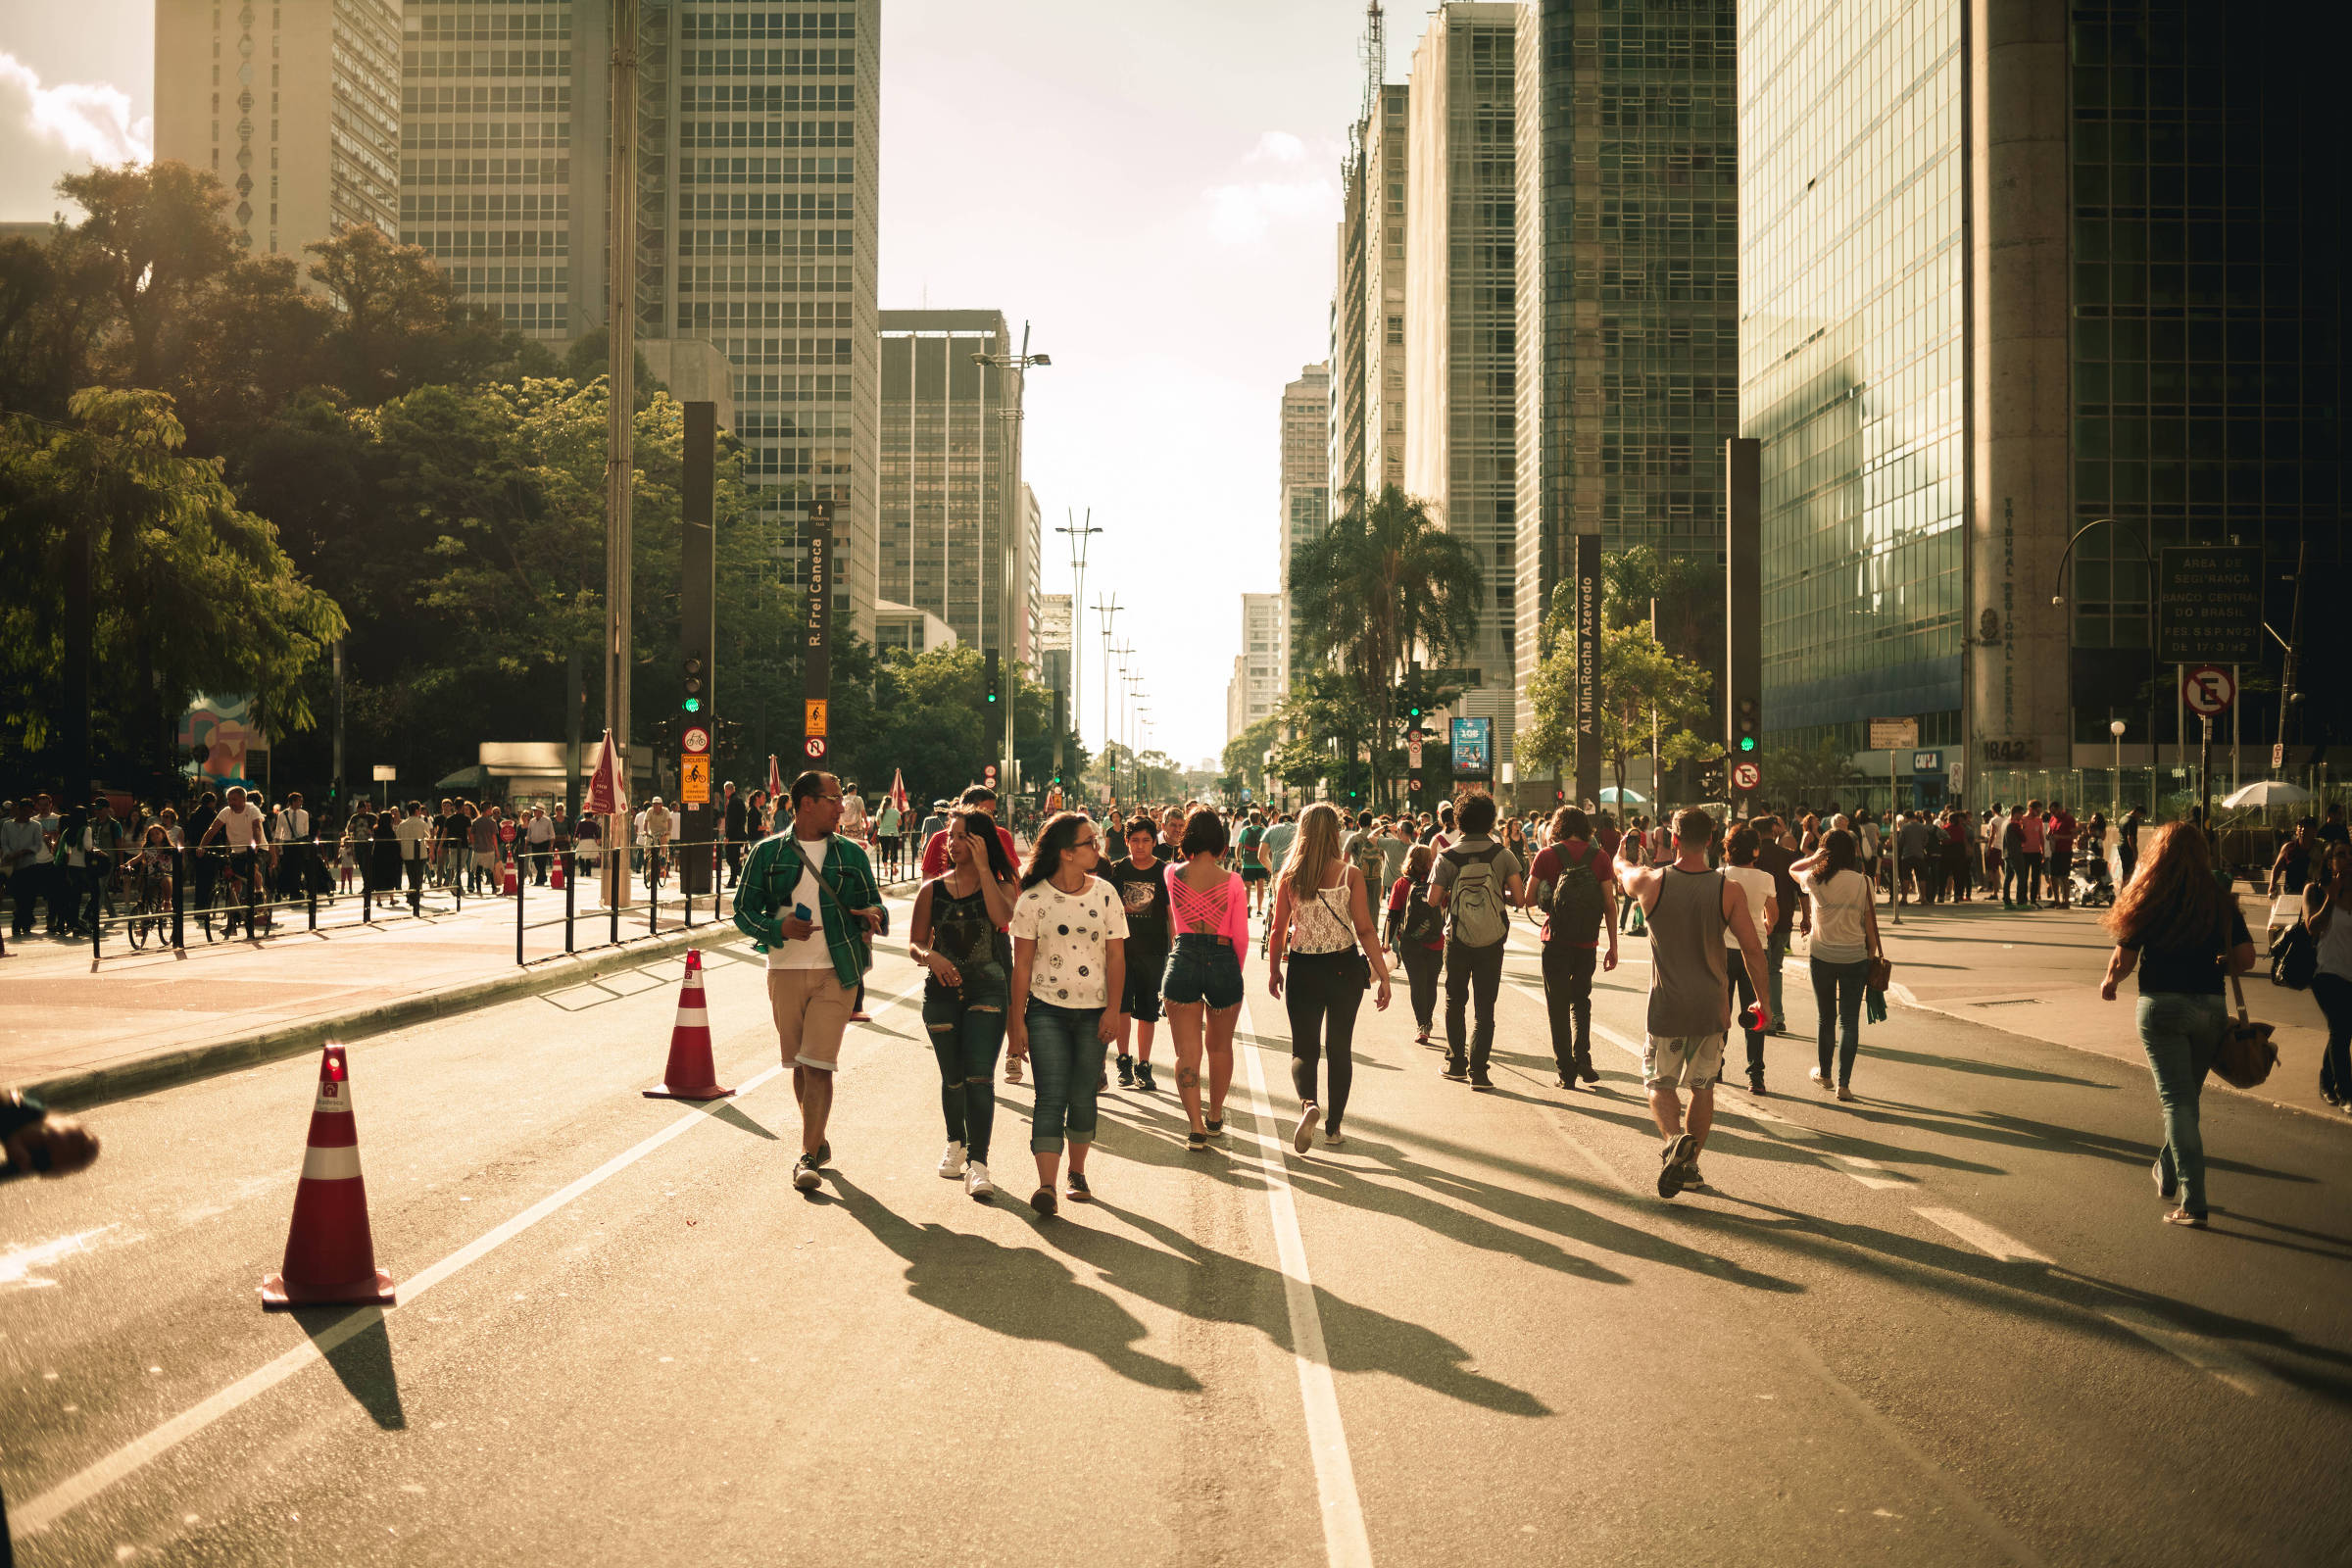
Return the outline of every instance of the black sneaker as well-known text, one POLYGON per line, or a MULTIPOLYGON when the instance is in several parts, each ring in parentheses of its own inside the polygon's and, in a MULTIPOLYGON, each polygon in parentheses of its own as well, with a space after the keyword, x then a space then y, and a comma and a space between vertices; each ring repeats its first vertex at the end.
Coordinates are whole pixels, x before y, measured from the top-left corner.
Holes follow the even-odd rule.
POLYGON ((1763 1072, 1760 1068, 1750 1072, 1748 1076, 1749 1093, 1756 1097, 1765 1097, 1766 1091, 1763 1072))
POLYGON ((1661 1198, 1673 1199, 1689 1184, 1690 1165, 1695 1162, 1696 1149, 1695 1140, 1685 1133, 1668 1142, 1661 1150, 1662 1168, 1657 1183, 1657 1192, 1661 1198))
POLYGON ((1555 1088, 1563 1090, 1573 1090, 1574 1084, 1571 1078, 1568 1074, 1555 1075, 1555 1088))
POLYGON ((1593 1065, 1589 1054, 1579 1054, 1577 1060, 1577 1074, 1585 1083, 1596 1083, 1600 1075, 1593 1065))
POLYGON ((831 1153, 829 1141, 820 1141, 820 1145, 813 1157, 814 1164, 820 1167, 830 1163, 831 1153))
POLYGON ((1147 1060, 1137 1062, 1135 1068, 1135 1087, 1140 1091, 1150 1093, 1156 1091, 1156 1084, 1153 1078, 1152 1064, 1147 1060))
POLYGON ((1449 1057, 1442 1069, 1442 1077, 1451 1080, 1458 1081, 1466 1079, 1468 1075, 1467 1062, 1449 1057))
POLYGON ((1482 1091, 1491 1090, 1494 1087, 1487 1071, 1483 1068, 1473 1068, 1469 1075, 1469 1082, 1474 1091, 1482 1091))
POLYGON ((792 1179, 794 1187, 803 1192, 815 1192, 820 1184, 819 1162, 818 1156, 804 1152, 795 1163, 792 1179))
POLYGON ((1115 1060, 1120 1087, 1130 1089, 1135 1088, 1135 1068, 1133 1056, 1121 1053, 1115 1060))

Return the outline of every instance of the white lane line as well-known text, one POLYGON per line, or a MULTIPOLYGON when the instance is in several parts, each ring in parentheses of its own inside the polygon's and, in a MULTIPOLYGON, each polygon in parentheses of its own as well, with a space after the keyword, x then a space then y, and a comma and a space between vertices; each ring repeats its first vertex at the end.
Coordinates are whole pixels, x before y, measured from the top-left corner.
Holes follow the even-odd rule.
MULTIPOLYGON (((383 1318, 382 1307, 357 1310, 221 1391, 109 1454, 21 1507, 9 1510, 11 1539, 27 1540, 75 1507, 316 1361, 383 1318)), ((675 1121, 398 1286, 398 1302, 409 1305, 443 1281, 696 1126, 710 1124, 713 1119, 702 1109, 691 1109, 675 1121)), ((748 1095, 784 1071, 779 1064, 758 1074, 738 1087, 738 1097, 748 1095)))
POLYGON ((2024 1261, 2051 1265, 2053 1259, 1974 1217, 1953 1208, 1914 1207, 1914 1212, 1990 1256, 2003 1261, 2024 1261))
POLYGON ((2205 1338, 2166 1324, 2137 1309, 2102 1314, 2111 1322, 2245 1396, 2258 1397, 2280 1391, 2282 1384, 2274 1374, 2250 1361, 2221 1348, 2205 1338))
MULTIPOLYGON (((1332 1568, 1369 1568, 1373 1558, 1348 1451, 1319 1309, 1316 1302, 1284 1150, 1259 1060, 1260 1048, 1237 1042, 1251 1093, 1267 1200, 1285 1290, 1291 1338, 1317 1484, 1327 1559, 1332 1568)), ((1245 999, 1238 1032, 1253 1037, 1259 1035, 1245 999)))

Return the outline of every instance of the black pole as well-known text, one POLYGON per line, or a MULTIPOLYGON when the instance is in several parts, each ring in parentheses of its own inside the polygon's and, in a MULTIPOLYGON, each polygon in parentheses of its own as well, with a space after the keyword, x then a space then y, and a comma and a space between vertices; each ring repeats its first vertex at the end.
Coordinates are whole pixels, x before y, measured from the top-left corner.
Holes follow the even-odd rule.
POLYGON ((568 955, 574 951, 574 891, 576 880, 576 861, 568 850, 559 861, 564 870, 564 952, 568 955))
MULTIPOLYGON (((515 916, 515 960, 518 966, 524 962, 524 891, 529 879, 520 875, 521 867, 518 862, 516 868, 515 916)), ((523 846, 528 840, 517 834, 517 854, 518 861, 523 846)))
POLYGON ((175 951, 184 953, 183 930, 184 889, 186 861, 186 851, 179 846, 172 849, 173 875, 172 880, 172 944, 175 951))

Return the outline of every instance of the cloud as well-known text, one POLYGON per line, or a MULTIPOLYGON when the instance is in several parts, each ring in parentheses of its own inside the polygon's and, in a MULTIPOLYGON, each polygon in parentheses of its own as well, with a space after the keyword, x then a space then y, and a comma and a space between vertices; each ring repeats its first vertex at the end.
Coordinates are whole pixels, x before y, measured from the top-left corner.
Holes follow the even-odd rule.
POLYGON ((1251 245, 1263 240, 1274 227, 1307 221, 1328 222, 1337 219, 1342 202, 1334 180, 1326 174, 1311 172, 1315 162, 1306 143, 1293 133, 1266 130, 1240 162, 1246 169, 1266 170, 1265 175, 1213 186, 1204 191, 1210 232, 1219 243, 1230 246, 1251 245))
POLYGON ((67 83, 45 88, 37 73, 11 54, 0 50, 0 129, 30 133, 35 141, 63 151, 76 160, 107 165, 153 160, 153 119, 131 119, 131 101, 126 93, 107 83, 67 83))

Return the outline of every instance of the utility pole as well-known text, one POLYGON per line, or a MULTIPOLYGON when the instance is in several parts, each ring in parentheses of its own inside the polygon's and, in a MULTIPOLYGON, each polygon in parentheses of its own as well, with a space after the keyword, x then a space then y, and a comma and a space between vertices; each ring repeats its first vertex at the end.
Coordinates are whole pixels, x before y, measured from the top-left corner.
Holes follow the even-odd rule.
MULTIPOLYGON (((607 467, 608 549, 607 575, 606 722, 620 760, 619 783, 624 795, 630 789, 631 681, 633 674, 633 531, 632 527, 634 318, 637 194, 635 174, 639 0, 612 0, 612 33, 609 87, 611 121, 608 250, 609 411, 607 467)), ((620 842, 615 825, 627 817, 607 818, 602 842, 608 851, 620 842)), ((612 862, 626 867, 625 855, 612 862)))
POLYGON ((975 364, 1012 373, 1009 406, 999 409, 1004 436, 1002 464, 1004 509, 1010 520, 1003 525, 1002 547, 999 551, 1002 599, 999 620, 999 642, 1007 672, 1003 695, 1004 718, 1001 742, 1004 769, 999 782, 1009 792, 1013 787, 1015 771, 1015 697, 1018 681, 1019 648, 1013 625, 1022 609, 1019 545, 1026 527, 1025 500, 1020 482, 1020 440, 1026 373, 1032 368, 1052 366, 1050 355, 1029 353, 1030 324, 1024 321, 1021 350, 1017 355, 977 353, 971 356, 975 364))
MULTIPOLYGON (((1072 511, 1068 526, 1057 527, 1055 531, 1068 537, 1073 574, 1072 614, 1070 629, 1071 683, 1070 713, 1072 723, 1077 722, 1077 693, 1083 688, 1080 678, 1082 636, 1078 622, 1084 612, 1083 586, 1091 538, 1103 530, 1091 524, 1091 506, 1085 523, 1080 524, 1072 511)), ((1056 719, 1055 754, 1056 773, 1061 769, 1061 739, 1058 713, 1056 719)))
POLYGON ((2289 636, 2285 643, 2279 696, 2279 709, 2277 735, 2277 755, 2279 762, 2272 771, 2277 777, 2284 771, 2284 746, 2287 735, 2287 717, 2295 697, 2294 686, 2300 638, 2307 548, 2306 539, 2298 546, 2298 563, 2290 615, 2289 636))
POLYGON ((1106 604, 1099 594, 1097 606, 1101 620, 1102 637, 1104 651, 1102 738, 1104 743, 1103 756, 1109 758, 1112 739, 1110 716, 1110 685, 1111 630, 1113 619, 1120 608, 1114 594, 1106 604))

